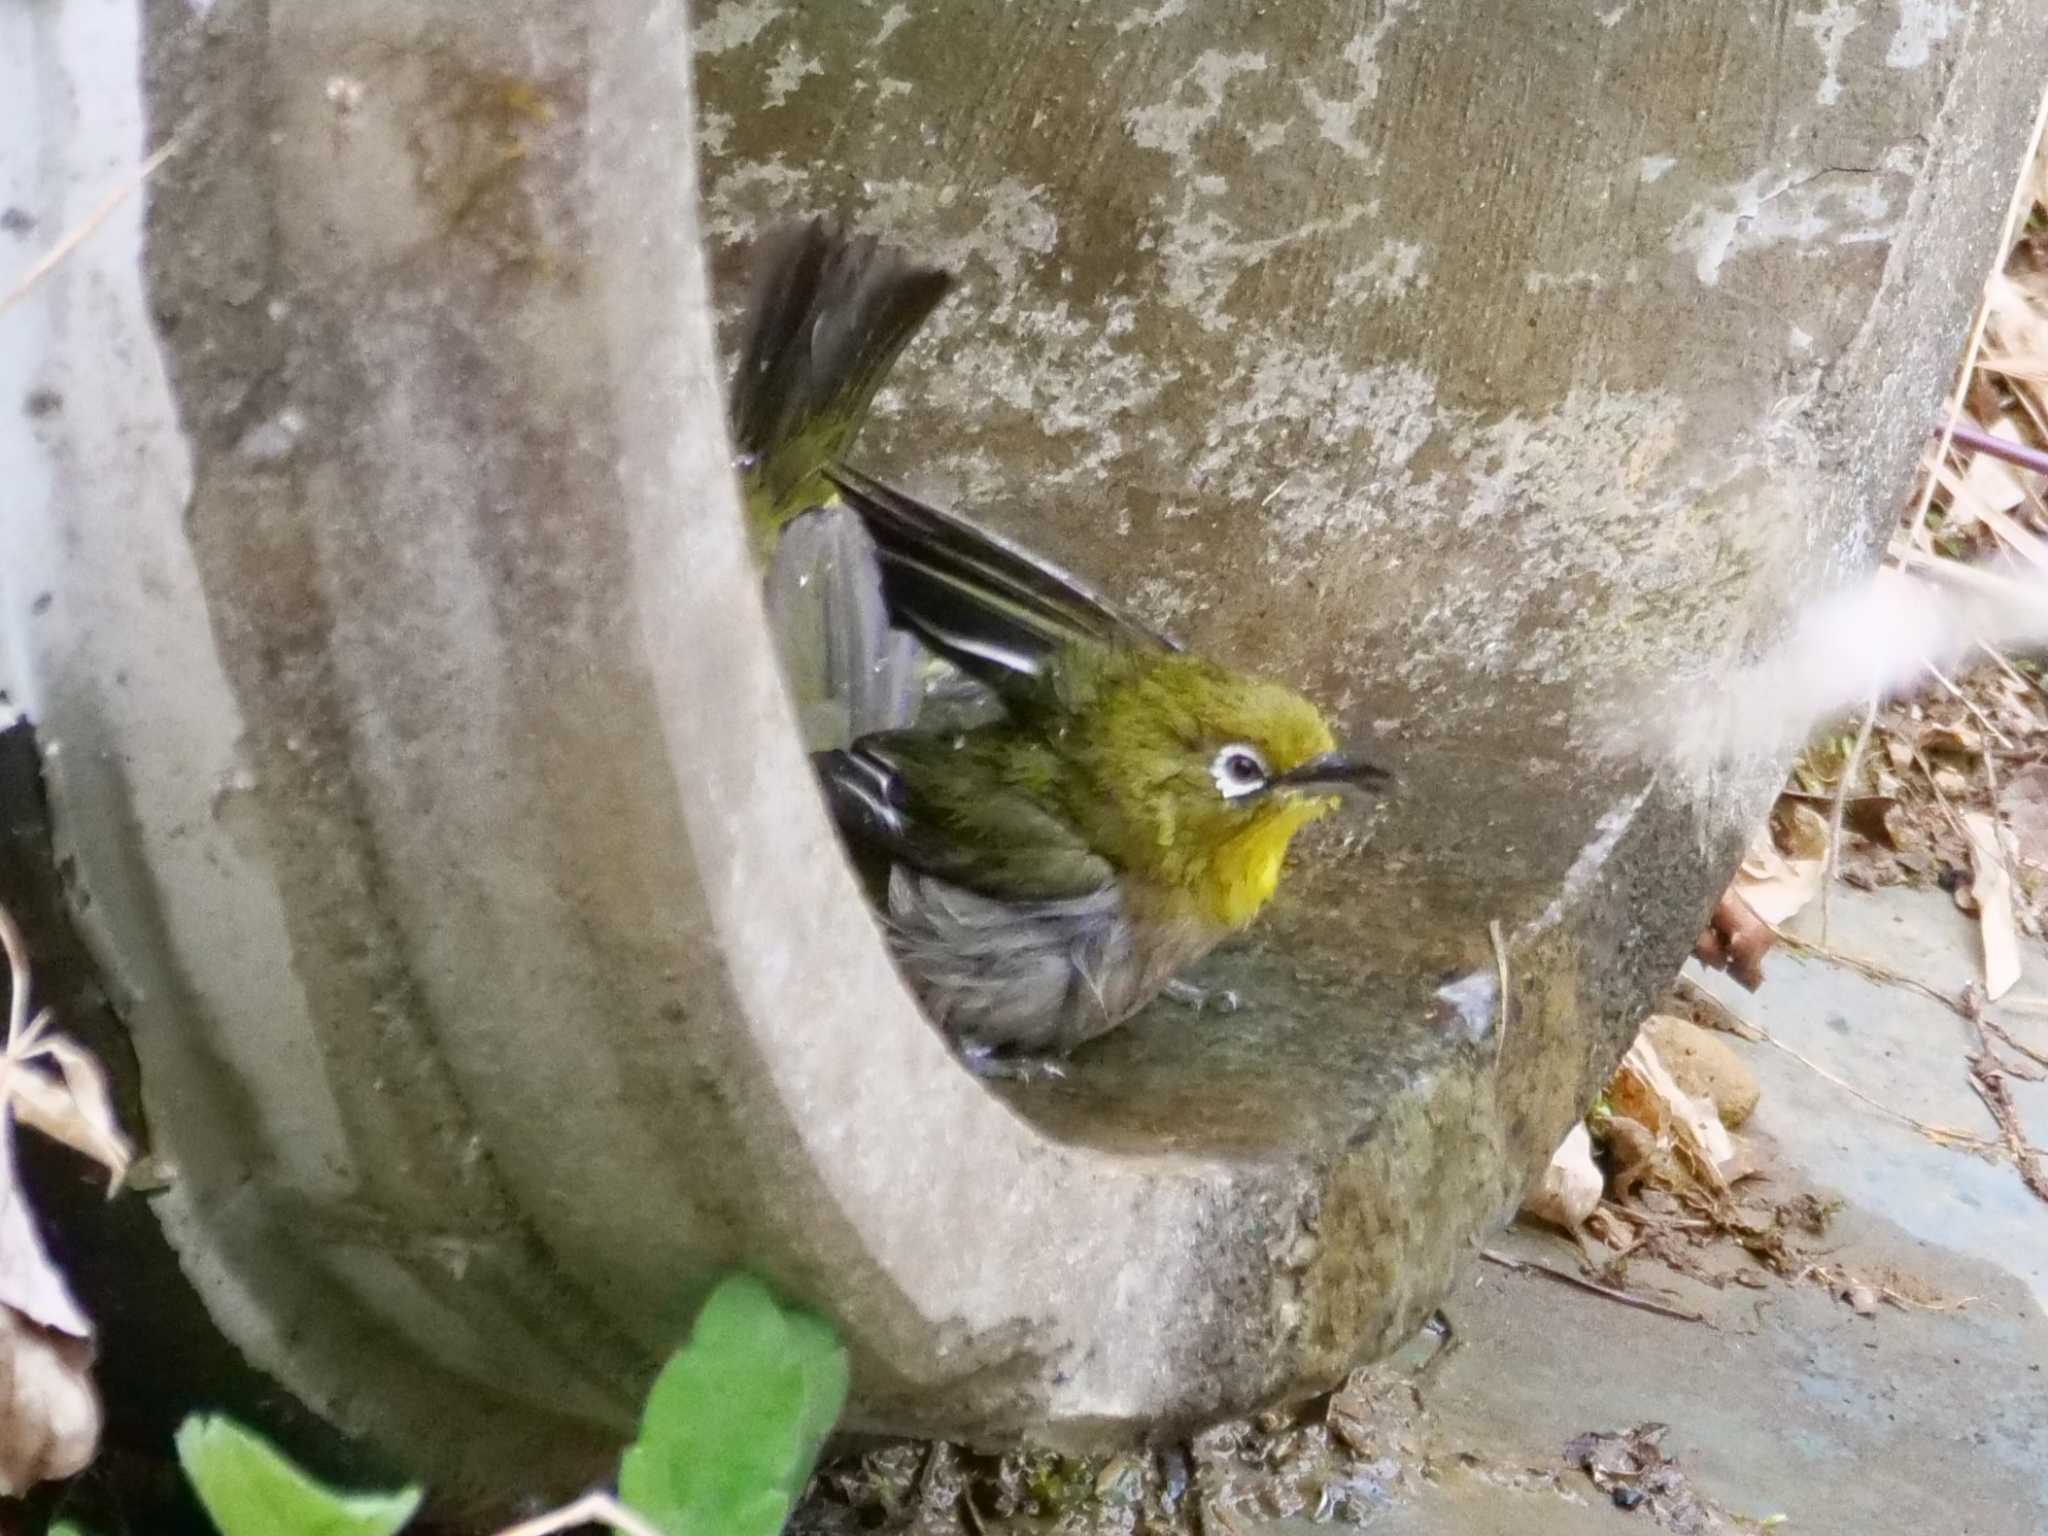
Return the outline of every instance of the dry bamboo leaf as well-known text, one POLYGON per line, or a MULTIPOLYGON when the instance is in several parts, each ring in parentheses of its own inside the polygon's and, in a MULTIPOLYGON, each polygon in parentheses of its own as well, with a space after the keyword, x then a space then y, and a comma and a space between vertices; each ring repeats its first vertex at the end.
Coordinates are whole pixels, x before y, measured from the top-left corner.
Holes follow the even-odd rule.
POLYGON ((1979 507, 1980 517, 2000 540, 2039 571, 2048 573, 2048 543, 2027 529, 2009 514, 1987 505, 1979 507))
POLYGON ((1546 1167, 1535 1189, 1530 1192, 1522 1207, 1524 1213, 1575 1233, 1598 1207, 1604 1190, 1604 1179, 1594 1161, 1592 1142, 1584 1121, 1575 1124, 1546 1167))
POLYGON ((103 1069, 90 1053, 67 1037, 49 1033, 36 1042, 35 1054, 53 1059, 61 1075, 61 1086, 47 1112, 31 1118, 24 1099, 17 1102, 18 1117, 106 1167, 110 1174, 109 1195, 117 1191, 135 1157, 133 1145, 120 1129, 103 1069))
POLYGON ((90 1341, 93 1326, 81 1309, 62 1274, 46 1252, 18 1182, 12 1146, 12 1130, 0 1122, 0 1309, 20 1314, 41 1327, 90 1341))
POLYGON ((1971 891, 1978 908, 1987 998, 1999 999, 2017 983, 2021 971, 2011 883, 2003 853, 1998 825, 1992 816, 1979 812, 1968 812, 1962 817, 1971 846, 1974 873, 1971 891))
POLYGON ((1824 856, 1792 858, 1779 851, 1766 828, 1753 842, 1731 886, 1756 916, 1772 928, 1779 928, 1805 907, 1820 890, 1825 864, 1824 856))
POLYGON ((0 1494, 19 1496, 40 1482, 73 1476, 90 1463, 97 1449, 101 1425, 101 1406, 90 1375, 92 1348, 87 1342, 39 1327, 14 1311, 0 1306, 0 1494))
POLYGON ((0 1115, 0 1495, 19 1496, 40 1481, 73 1475, 92 1460, 100 1430, 100 1406, 90 1377, 92 1327, 45 1250, 21 1192, 12 1155, 12 1130, 0 1115))

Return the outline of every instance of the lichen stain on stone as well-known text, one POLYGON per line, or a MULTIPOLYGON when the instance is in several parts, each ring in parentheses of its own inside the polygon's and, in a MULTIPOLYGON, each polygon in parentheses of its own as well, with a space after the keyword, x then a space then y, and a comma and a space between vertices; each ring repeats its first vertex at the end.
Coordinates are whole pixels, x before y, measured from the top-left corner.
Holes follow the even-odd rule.
POLYGON ((1378 59, 1379 48, 1403 14, 1414 9, 1418 0, 1386 0, 1379 18, 1369 27, 1353 36, 1341 51, 1340 57, 1351 73, 1348 93, 1324 94, 1314 83, 1304 80, 1296 85, 1321 139, 1334 146, 1347 158, 1377 166, 1378 155, 1359 137, 1360 119, 1377 103, 1383 74, 1378 59))
POLYGON ((1811 33, 1813 44, 1821 53, 1824 75, 1815 92, 1818 105, 1833 106, 1842 94, 1841 64, 1847 39, 1864 24, 1860 5, 1853 0, 1826 0, 1818 9, 1794 13, 1791 18, 1792 26, 1811 33))
POLYGON ((769 27, 789 13, 790 7, 781 0, 726 0, 710 11, 693 29, 691 39, 693 52, 700 56, 713 56, 750 45, 769 27))
POLYGON ((1423 268, 1428 249, 1419 242, 1394 238, 1383 239, 1374 255, 1340 272, 1332 281, 1331 295, 1340 302, 1354 305, 1395 301, 1430 285, 1431 277, 1423 268))
POLYGON ((1889 240, 1894 228, 1894 204, 1881 180, 1884 176, 1910 177, 1913 168, 1909 158, 1894 153, 1878 171, 1823 169, 1797 175, 1760 171, 1722 191, 1708 202, 1695 205, 1671 232, 1668 248, 1675 254, 1693 257, 1696 280, 1708 287, 1718 286, 1729 259, 1788 243, 1806 247, 1825 240, 1840 245, 1889 240))
POLYGON ((1359 203, 1325 217, 1301 220, 1283 232, 1261 238, 1244 238, 1232 218, 1215 207, 1197 206, 1200 190, 1192 186, 1184 193, 1179 209, 1166 220, 1166 236, 1159 246, 1166 303, 1192 315, 1205 331, 1229 331, 1237 322, 1226 307, 1234 285, 1279 252, 1298 245, 1315 245, 1353 229, 1368 217, 1367 207, 1359 203))
POLYGON ((1964 6, 1957 0, 1897 0, 1898 23, 1887 49, 1885 63, 1895 69, 1915 69, 1927 63, 1935 45, 1946 41, 1954 27, 1964 18, 1964 6))
POLYGON ((1228 84, 1240 75, 1264 72, 1269 65, 1263 52, 1226 53, 1212 49, 1200 55, 1190 69, 1176 81, 1166 100, 1148 106, 1131 108, 1123 114, 1123 121, 1133 141, 1141 147, 1158 150, 1183 160, 1193 154, 1197 137, 1221 118, 1228 84), (1190 92, 1200 99, 1187 101, 1190 92))
POLYGON ((545 277, 559 273, 559 237, 549 226, 567 215, 549 215, 546 195, 530 184, 528 173, 544 135, 563 117, 551 85, 521 76, 474 71, 446 52, 427 54, 427 85, 406 140, 422 197, 435 211, 443 232, 486 250, 498 269, 527 269, 545 277))
POLYGON ((767 94, 763 105, 772 108, 783 106, 799 88, 805 78, 824 74, 824 68, 820 59, 803 51, 799 44, 792 40, 786 43, 766 73, 767 94))

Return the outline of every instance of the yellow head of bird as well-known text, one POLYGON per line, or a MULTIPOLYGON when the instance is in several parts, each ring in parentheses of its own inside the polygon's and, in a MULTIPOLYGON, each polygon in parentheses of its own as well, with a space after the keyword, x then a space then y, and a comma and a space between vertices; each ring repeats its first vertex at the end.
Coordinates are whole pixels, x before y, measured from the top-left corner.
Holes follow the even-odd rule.
POLYGON ((1294 689, 1183 655, 1163 656, 1106 693, 1093 713, 1093 775, 1115 823, 1117 850, 1127 869, 1182 894, 1202 919, 1234 929, 1250 921, 1276 889, 1294 833, 1332 809, 1341 788, 1382 786, 1390 775, 1348 752, 1338 751, 1331 729, 1316 706, 1294 689))

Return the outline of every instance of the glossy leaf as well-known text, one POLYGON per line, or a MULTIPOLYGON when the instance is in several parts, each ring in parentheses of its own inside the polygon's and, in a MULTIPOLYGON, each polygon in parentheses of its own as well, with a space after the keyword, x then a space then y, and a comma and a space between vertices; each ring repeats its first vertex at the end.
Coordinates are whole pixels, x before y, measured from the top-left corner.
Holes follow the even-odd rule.
POLYGON ((687 1343, 666 1364, 649 1394, 637 1440, 623 1457, 619 1486, 621 1500, 670 1536, 776 1536, 810 1475, 820 1448, 843 1407, 848 1387, 847 1355, 830 1326, 808 1312, 782 1307, 759 1281, 742 1274, 721 1283, 702 1307, 687 1343))
POLYGON ((177 1457, 220 1536, 391 1536, 405 1526, 417 1509, 421 1495, 415 1487, 388 1493, 351 1494, 334 1490, 312 1479, 263 1439, 224 1416, 193 1415, 185 1420, 176 1437, 177 1457))

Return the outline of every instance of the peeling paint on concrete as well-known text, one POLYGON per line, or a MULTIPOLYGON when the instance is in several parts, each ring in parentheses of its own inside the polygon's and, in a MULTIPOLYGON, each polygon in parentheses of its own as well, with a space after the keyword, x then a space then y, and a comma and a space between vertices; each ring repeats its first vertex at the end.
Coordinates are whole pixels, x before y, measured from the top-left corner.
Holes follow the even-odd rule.
POLYGON ((1191 153, 1196 137, 1220 118, 1229 82, 1241 75, 1262 72, 1268 67, 1265 55, 1257 52, 1226 53, 1213 50, 1201 54, 1191 68, 1178 80, 1165 101, 1148 106, 1129 109, 1122 118, 1133 140, 1141 146, 1182 157, 1191 153), (1201 98, 1191 103, 1185 99, 1191 91, 1201 98))
POLYGON ((870 46, 880 49, 910 18, 910 12, 907 6, 898 1, 884 11, 870 46))
POLYGON ((1332 295, 1343 302, 1353 304, 1398 299, 1427 286, 1430 280, 1422 265, 1426 250, 1420 242, 1389 238, 1384 240, 1373 256, 1337 275, 1332 282, 1332 295))
POLYGON ((750 45, 772 24, 783 17, 787 10, 784 0, 727 0, 703 19, 692 32, 692 46, 695 54, 712 56, 750 45))
POLYGON ((1815 94, 1818 104, 1829 107, 1839 100, 1842 92, 1841 67, 1844 50, 1848 37, 1864 23, 1856 0, 1827 0, 1818 10, 1795 13, 1791 19, 1792 25, 1812 34, 1814 43, 1821 53, 1825 72, 1815 94))
POLYGON ((698 122, 699 141, 706 153, 715 155, 725 153, 729 145, 731 132, 735 121, 730 113, 708 110, 700 114, 698 122))
POLYGON ((1189 0, 1161 0, 1160 4, 1151 9, 1138 11, 1117 23, 1116 30, 1119 34, 1155 27, 1186 14, 1189 0))
POLYGON ((770 107, 779 107, 786 103, 806 78, 824 73, 822 62, 814 55, 806 54, 798 43, 791 41, 785 45, 766 75, 767 93, 765 104, 770 107))
POLYGON ((1644 184, 1652 184, 1662 179, 1678 163, 1676 156, 1666 155, 1650 155, 1642 157, 1639 163, 1639 180, 1644 184))
POLYGON ((1233 322, 1224 306, 1236 281, 1280 249, 1350 229, 1367 215, 1364 207, 1352 207, 1330 218, 1310 220, 1285 233, 1258 239, 1245 238, 1231 220, 1213 209, 1195 213, 1185 198, 1180 212, 1170 221, 1167 235, 1160 248, 1169 303, 1194 315, 1206 331, 1230 330, 1233 322))
POLYGON ((1378 100, 1382 75, 1377 56, 1381 44, 1403 14, 1414 8, 1417 0, 1388 0, 1375 24, 1352 37, 1340 55, 1353 72, 1352 91, 1348 96, 1326 96, 1310 82, 1302 81, 1297 87, 1322 139, 1338 148, 1347 158, 1368 162, 1375 156, 1372 148, 1358 138, 1360 119, 1378 100))
POLYGON ((1670 249, 1694 256, 1697 281, 1709 287, 1718 285, 1724 265, 1733 257, 1785 243, 1810 244, 1831 236, 1836 243, 1862 243, 1889 238, 1893 205, 1878 177, 1894 168, 1889 156, 1882 173, 1826 169, 1792 177, 1760 172, 1727 189, 1710 203, 1696 205, 1672 233, 1670 249), (1838 232, 1838 225, 1852 219, 1856 227, 1838 232))
POLYGON ((1936 44, 1946 41, 1954 27, 1962 20, 1964 10, 1959 0, 1897 0, 1899 16, 1897 26, 1887 50, 1885 62, 1896 70, 1918 68, 1928 61, 1936 44))

